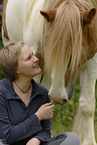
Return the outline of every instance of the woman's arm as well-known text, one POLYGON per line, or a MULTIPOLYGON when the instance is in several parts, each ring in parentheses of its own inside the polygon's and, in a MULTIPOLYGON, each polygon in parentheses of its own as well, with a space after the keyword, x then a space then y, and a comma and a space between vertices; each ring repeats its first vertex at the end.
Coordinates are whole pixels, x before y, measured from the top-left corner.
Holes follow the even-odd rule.
POLYGON ((24 121, 16 125, 15 126, 11 124, 11 122, 9 118, 8 111, 5 98, 1 95, 3 94, 0 94, 0 139, 5 139, 8 144, 11 144, 17 142, 26 138, 32 135, 33 135, 38 132, 42 130, 42 127, 40 122, 37 116, 34 114, 25 119, 24 121))
MULTIPOLYGON (((42 130, 38 132, 34 135, 34 138, 36 138, 42 141, 43 142, 47 141, 47 139, 51 137, 51 119, 48 119, 53 117, 53 112, 55 107, 54 104, 50 103, 45 103, 47 104, 42 105, 35 114, 36 114, 39 119, 41 122, 42 130)), ((45 97, 47 97, 47 98, 46 102, 50 102, 50 100, 48 96, 48 92, 46 92, 45 97)))
POLYGON ((49 123, 47 123, 48 121, 46 120, 45 123, 41 124, 39 118, 43 119, 41 120, 47 119, 51 118, 53 110, 51 109, 54 108, 54 105, 51 105, 51 103, 47 103, 41 106, 38 111, 34 114, 25 119, 24 121, 16 125, 12 125, 8 115, 8 111, 5 98, 1 95, 0 96, 0 110, 3 110, 1 111, 0 112, 0 126, 1 130, 2 130, 0 134, 0 138, 5 139, 8 144, 11 144, 19 141, 24 139, 28 137, 36 134, 39 133, 38 137, 37 138, 41 139, 39 140, 44 140, 44 138, 48 138, 48 136, 47 132, 50 132, 51 128, 50 129, 51 124, 49 120, 49 123), (44 128, 42 127, 45 126, 44 128), (37 114, 39 115, 36 115, 37 114))

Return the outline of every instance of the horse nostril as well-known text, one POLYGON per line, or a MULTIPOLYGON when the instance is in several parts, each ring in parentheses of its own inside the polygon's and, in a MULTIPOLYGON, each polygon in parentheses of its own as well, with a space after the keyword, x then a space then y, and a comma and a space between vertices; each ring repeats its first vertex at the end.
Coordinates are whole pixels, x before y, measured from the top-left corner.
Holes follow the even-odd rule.
POLYGON ((69 101, 66 99, 63 100, 65 104, 66 103, 69 101))

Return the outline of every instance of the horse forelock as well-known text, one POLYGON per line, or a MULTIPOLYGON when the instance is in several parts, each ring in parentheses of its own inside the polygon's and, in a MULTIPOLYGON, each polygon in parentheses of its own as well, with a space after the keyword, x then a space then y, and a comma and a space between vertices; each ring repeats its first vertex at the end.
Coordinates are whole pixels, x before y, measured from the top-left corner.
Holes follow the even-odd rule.
POLYGON ((56 16, 53 22, 47 25, 46 34, 47 32, 47 47, 45 51, 48 51, 44 54, 47 54, 46 59, 46 64, 47 68, 51 67, 51 64, 53 68, 54 66, 59 70, 63 68, 65 65, 65 68, 69 68, 67 67, 69 66, 71 70, 75 69, 76 65, 78 65, 80 60, 81 55, 82 37, 82 32, 80 20, 80 13, 77 7, 72 1, 72 0, 70 1, 66 0, 68 1, 63 1, 57 9, 56 16))
POLYGON ((52 69, 55 65, 55 68, 56 66, 58 73, 60 69, 64 68, 64 65, 67 71, 68 67, 71 71, 72 74, 72 71, 76 70, 76 69, 80 63, 82 51, 82 37, 83 33, 82 32, 81 15, 84 11, 89 10, 94 7, 93 3, 89 0, 61 0, 61 4, 60 1, 60 0, 53 2, 55 1, 51 0, 52 2, 50 6, 52 7, 50 8, 57 8, 55 19, 54 18, 53 22, 47 23, 46 29, 45 30, 47 45, 46 49, 43 51, 46 51, 45 56, 46 62, 45 60, 46 68, 50 69, 48 68, 52 67, 52 69))

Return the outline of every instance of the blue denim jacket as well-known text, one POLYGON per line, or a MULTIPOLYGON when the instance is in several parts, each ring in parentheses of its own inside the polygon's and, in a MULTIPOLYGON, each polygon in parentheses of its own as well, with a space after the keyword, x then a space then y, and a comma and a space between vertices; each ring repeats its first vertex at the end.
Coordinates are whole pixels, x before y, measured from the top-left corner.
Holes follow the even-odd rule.
POLYGON ((46 120, 42 120, 41 123, 35 114, 35 113, 41 105, 46 103, 49 102, 50 102, 50 100, 48 96, 48 90, 40 84, 36 83, 32 78, 32 83, 33 89, 31 94, 30 101, 27 107, 20 97, 15 93, 11 80, 8 78, 6 78, 0 81, 0 139, 5 139, 7 144, 21 145, 25 145, 27 141, 33 137, 35 137, 39 139, 44 142, 49 138, 51 137, 51 121, 50 119, 46 120))

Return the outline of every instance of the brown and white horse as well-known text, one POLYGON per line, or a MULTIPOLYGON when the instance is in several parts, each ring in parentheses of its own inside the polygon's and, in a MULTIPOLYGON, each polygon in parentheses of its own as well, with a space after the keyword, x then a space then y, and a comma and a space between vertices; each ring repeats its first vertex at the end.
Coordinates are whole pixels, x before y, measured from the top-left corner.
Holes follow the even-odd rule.
MULTIPOLYGON (((97 4, 96 0, 3 0, 3 17, 2 21, 3 31, 3 41, 5 46, 9 43, 17 41, 25 41, 31 48, 34 53, 39 56, 43 73, 44 73, 42 84, 46 86, 49 90, 49 94, 52 100, 60 103, 64 103, 64 99, 68 99, 68 93, 69 87, 72 81, 76 78, 78 73, 82 70, 84 65, 84 71, 81 72, 80 77, 80 84, 81 89, 78 109, 74 125, 74 129, 80 137, 81 141, 81 145, 96 145, 94 133, 94 125, 93 125, 95 106, 95 84, 97 76, 97 54, 95 54, 97 51, 97 19, 96 12, 97 4)), ((37 76, 36 80, 40 80, 41 76, 37 76)))

